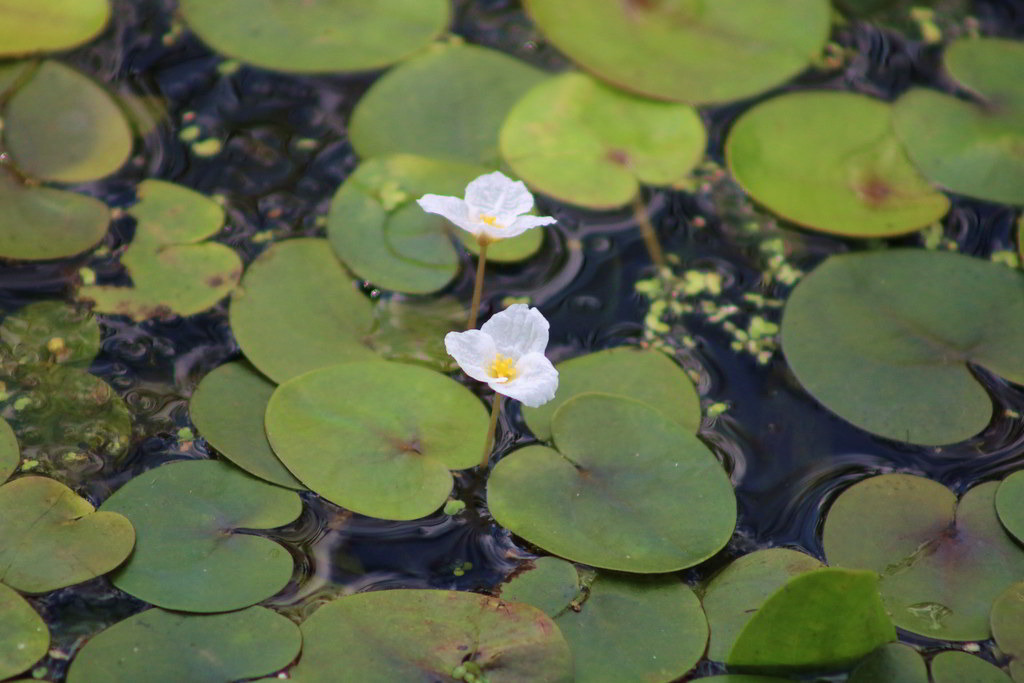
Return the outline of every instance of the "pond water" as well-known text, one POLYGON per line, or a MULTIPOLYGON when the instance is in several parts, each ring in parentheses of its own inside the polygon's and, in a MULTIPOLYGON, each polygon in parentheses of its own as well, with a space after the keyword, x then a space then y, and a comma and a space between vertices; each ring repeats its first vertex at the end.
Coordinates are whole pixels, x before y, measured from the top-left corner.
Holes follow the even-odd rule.
MULTIPOLYGON (((70 54, 68 62, 135 95, 166 97, 168 116, 151 121, 157 130, 119 173, 89 188, 114 208, 132 205, 136 183, 147 177, 167 179, 223 199, 229 221, 217 238, 251 262, 270 239, 321 235, 330 197, 357 162, 344 128, 354 105, 377 76, 296 77, 247 67, 232 68, 191 35, 178 36, 171 2, 123 0, 116 2, 113 22, 100 39, 70 54), (199 126, 203 137, 222 141, 220 152, 205 157, 179 135, 186 126, 199 126)), ((996 420, 979 436, 944 450, 900 444, 871 436, 823 409, 800 387, 778 352, 765 362, 732 350, 732 333, 706 314, 685 315, 668 336, 681 363, 697 378, 703 405, 726 404, 723 414, 705 418, 699 434, 732 473, 740 509, 737 532, 726 550, 684 575, 689 580, 704 579, 734 557, 761 547, 797 547, 820 557, 823 512, 841 489, 871 473, 919 473, 961 492, 980 481, 999 479, 1024 464, 1024 392, 1001 379, 977 371, 997 403, 996 420)), ((269 535, 287 546, 297 563, 290 586, 266 603, 298 616, 340 593, 375 588, 419 587, 485 590, 498 584, 536 550, 473 509, 454 518, 440 513, 415 522, 390 522, 353 515, 305 493, 303 514, 296 522, 269 535)), ((629 211, 591 213, 539 198, 541 212, 559 218, 541 255, 522 265, 491 266, 488 283, 490 313, 499 309, 502 298, 530 295, 552 323, 550 356, 555 362, 591 350, 644 342, 648 301, 634 290, 635 282, 652 276, 649 258, 629 211)), ((188 398, 203 375, 240 354, 228 324, 226 300, 205 314, 135 324, 123 318, 102 315, 103 350, 89 370, 108 381, 126 400, 134 419, 132 449, 121 461, 104 465, 79 491, 97 503, 129 479, 165 461, 212 456, 203 439, 189 437, 188 398)), ((743 205, 730 215, 723 199, 727 186, 708 186, 693 193, 647 191, 644 198, 667 251, 679 257, 677 268, 719 272, 730 285, 716 303, 749 309, 744 293, 784 298, 787 286, 761 286, 764 259, 758 241, 740 228, 743 205)), ((839 72, 809 72, 784 88, 834 87, 892 99, 912 85, 939 83, 939 52, 867 23, 841 28, 835 38, 855 54, 839 72)), ((51 680, 62 681, 69 658, 87 637, 146 607, 102 578, 30 599, 52 630, 51 654, 35 669, 51 680)), ((104 278, 122 272, 113 252, 133 238, 132 220, 117 218, 103 243, 107 253, 33 265, 6 264, 0 270, 0 311, 8 312, 34 301, 67 297, 84 265, 104 278)), ((565 63, 510 0, 459 0, 453 30, 473 43, 495 47, 541 67, 556 68, 565 63)), ((1015 209, 955 196, 942 233, 964 253, 987 258, 995 251, 1014 250, 1015 209)), ((807 271, 830 254, 863 248, 862 243, 785 228, 779 231, 788 264, 807 271)), ((1024 36, 1024 4, 992 1, 975 4, 984 33, 1024 36)), ((721 164, 726 130, 753 101, 706 109, 710 159, 721 164)), ((516 409, 501 418, 498 454, 532 441, 516 409)), ((467 266, 445 292, 467 301, 472 288, 473 268, 467 266)), ((481 483, 469 472, 457 475, 457 487, 483 502, 481 483)), ((913 235, 888 242, 919 245, 921 237, 913 235)), ((777 323, 781 309, 767 309, 769 320, 777 323)), ((750 315, 732 319, 744 326, 750 315)))

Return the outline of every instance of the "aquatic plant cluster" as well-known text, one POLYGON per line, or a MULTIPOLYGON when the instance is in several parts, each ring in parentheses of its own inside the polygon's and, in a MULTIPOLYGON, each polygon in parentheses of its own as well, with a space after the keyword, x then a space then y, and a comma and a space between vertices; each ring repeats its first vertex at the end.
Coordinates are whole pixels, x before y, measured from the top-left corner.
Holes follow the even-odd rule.
MULTIPOLYGON (((914 468, 879 467, 839 482, 811 547, 788 547, 749 538, 750 511, 736 495, 746 466, 710 427, 720 422, 742 431, 740 404, 714 400, 691 321, 719 331, 735 359, 784 369, 791 385, 851 431, 936 462, 963 443, 981 456, 993 424, 1019 419, 1024 402, 1024 221, 1024 44, 986 29, 965 2, 780 0, 525 0, 502 26, 526 32, 535 63, 463 38, 450 27, 476 3, 444 0, 177 0, 174 23, 157 40, 169 49, 192 40, 225 80, 274 72, 283 84, 316 81, 328 93, 347 77, 365 86, 343 127, 359 164, 339 170, 340 184, 311 229, 266 230, 233 242, 239 207, 147 170, 133 151, 175 116, 173 97, 137 96, 71 65, 73 50, 123 28, 114 10, 140 9, 126 0, 0 0, 0 255, 13 269, 47 263, 73 274, 74 290, 6 311, 0 330, 0 679, 94 682, 275 680, 324 681, 707 681, 745 683, 793 680, 1024 682, 1024 463, 1017 443, 999 475, 952 488, 914 468), (332 556, 316 587, 287 533, 315 515, 329 534, 360 525, 432 520, 469 526, 508 556, 499 576, 487 584, 389 585, 330 580, 338 565, 364 576, 357 557, 332 556), (227 321, 236 350, 195 385, 171 456, 139 458, 139 404, 96 368, 111 329, 148 330, 201 315, 227 321), (588 220, 600 230, 617 221, 644 246, 645 265, 622 283, 646 312, 632 342, 568 354, 540 287, 505 287, 507 272, 556 255, 567 263, 559 288, 581 278, 580 254, 588 220), (941 58, 943 88, 913 86, 891 101, 850 88, 814 86, 819 76, 853 68, 859 54, 832 37, 866 21, 941 58), (969 256, 945 229, 961 201, 998 204, 1007 225, 1016 217, 1016 248, 969 256), (759 277, 746 284, 677 247, 681 232, 712 233, 755 255, 759 277), (87 582, 98 584, 122 612, 59 631, 46 605, 87 582), (658 198, 704 207, 683 226, 658 224, 658 198), (94 197, 127 164, 142 175, 117 202, 94 197), (827 239, 827 258, 795 259, 802 242, 827 239), (732 117, 722 141, 709 123, 724 112, 732 117), (566 220, 580 228, 560 245, 566 220)), ((231 154, 205 121, 186 111, 177 137, 197 160, 231 154)), ((301 137, 288 143, 299 156, 322 143, 301 137)), ((450 575, 464 577, 473 563, 452 556, 450 575)), ((825 439, 815 458, 839 458, 825 439)))

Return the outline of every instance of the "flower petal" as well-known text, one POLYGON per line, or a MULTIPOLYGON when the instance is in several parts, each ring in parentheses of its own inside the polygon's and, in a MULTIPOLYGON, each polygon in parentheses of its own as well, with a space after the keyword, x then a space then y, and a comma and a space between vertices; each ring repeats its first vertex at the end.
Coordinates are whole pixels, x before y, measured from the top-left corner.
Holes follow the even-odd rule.
POLYGON ((553 399, 556 393, 558 384, 558 372, 550 361, 541 353, 530 353, 520 358, 516 366, 517 374, 516 378, 504 384, 488 382, 489 386, 495 391, 509 397, 518 400, 528 407, 537 407, 553 399))
POLYGON ((507 226, 518 216, 531 210, 534 202, 532 195, 522 181, 513 181, 498 170, 476 178, 467 185, 465 199, 471 210, 470 215, 475 218, 479 212, 495 217, 499 224, 507 226))
POLYGON ((549 337, 549 323, 538 309, 529 307, 525 304, 515 304, 494 315, 481 326, 480 330, 493 338, 497 352, 509 357, 518 358, 529 353, 543 353, 546 348, 549 337))
POLYGON ((475 235, 479 233, 479 227, 477 223, 470 219, 469 207, 465 201, 456 197, 438 195, 434 194, 426 194, 416 201, 425 212, 441 215, 457 226, 475 235))
POLYGON ((494 235, 495 237, 508 238, 517 236, 533 228, 558 223, 555 218, 548 216, 543 217, 533 216, 520 216, 513 221, 507 228, 501 231, 501 235, 494 235))
POLYGON ((498 353, 493 338, 481 330, 469 330, 464 332, 449 332, 445 337, 445 347, 448 354, 453 357, 461 369, 471 378, 484 382, 489 382, 493 380, 488 371, 498 353))

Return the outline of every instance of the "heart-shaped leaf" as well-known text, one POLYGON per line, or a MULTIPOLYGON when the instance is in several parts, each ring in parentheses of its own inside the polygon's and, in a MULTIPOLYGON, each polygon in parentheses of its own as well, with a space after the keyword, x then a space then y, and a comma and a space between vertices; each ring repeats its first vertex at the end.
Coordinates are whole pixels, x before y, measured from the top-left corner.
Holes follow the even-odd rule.
POLYGON ((1000 520, 1005 528, 1020 542, 1024 544, 1024 471, 1018 471, 1005 478, 1000 484, 996 494, 996 509, 1000 520))
POLYGON ((16 470, 20 463, 20 449, 14 432, 10 425, 0 417, 0 484, 3 484, 16 470))
POLYGON ((541 440, 551 439, 551 419, 557 409, 567 401, 582 393, 595 392, 619 395, 645 403, 678 423, 692 433, 697 433, 701 419, 700 401, 694 386, 682 368, 661 352, 651 350, 645 351, 630 347, 621 347, 588 354, 558 363, 559 384, 556 396, 553 400, 537 408, 524 407, 522 412, 531 431, 541 440))
POLYGON ((395 520, 415 519, 431 514, 445 502, 454 483, 449 470, 476 466, 482 458, 488 421, 487 413, 480 401, 465 387, 442 374, 417 366, 380 361, 338 364, 302 375, 279 386, 270 399, 265 420, 267 436, 277 456, 302 483, 327 499, 362 515, 395 520))
POLYGON ((304 0, 300 7, 291 0, 233 0, 229 1, 181 0, 179 9, 190 28, 215 50, 248 63, 270 69, 299 72, 323 72, 377 69, 401 60, 417 52, 443 31, 449 22, 449 3, 445 0, 390 0, 384 4, 367 3, 363 0, 304 0))
POLYGON ((968 681, 972 683, 1011 683, 1010 677, 997 667, 981 658, 964 652, 952 651, 945 651, 938 654, 931 660, 930 667, 933 683, 964 683, 968 681))
POLYGON ((14 590, 0 583, 0 613, 3 617, 0 621, 0 679, 5 679, 20 673, 30 668, 47 653, 50 640, 50 634, 43 620, 29 604, 14 590))
POLYGON ((850 674, 849 683, 879 683, 885 681, 904 683, 930 683, 926 665, 921 655, 910 646, 900 643, 889 643, 877 649, 861 661, 850 674))
POLYGON ((198 428, 201 436, 233 463, 255 476, 286 488, 301 489, 302 485, 277 458, 270 446, 264 430, 264 417, 269 399, 276 386, 257 372, 247 363, 239 361, 225 364, 205 376, 196 389, 189 404, 190 417, 198 428))
POLYGON ((859 94, 839 92, 799 92, 773 98, 749 110, 732 126, 726 145, 726 160, 735 178, 752 197, 780 215, 803 226, 820 231, 858 237, 876 237, 909 233, 935 222, 949 210, 949 200, 930 185, 910 163, 892 131, 890 104, 859 94))
POLYGON ((533 566, 523 573, 517 574, 501 587, 501 599, 510 602, 525 602, 538 608, 550 617, 554 618, 564 612, 579 595, 581 590, 580 578, 574 565, 561 559, 552 557, 540 557, 533 561, 533 566))
POLYGON ((704 126, 696 110, 687 105, 647 100, 615 89, 585 74, 566 73, 545 80, 528 91, 510 111, 500 131, 499 142, 502 156, 517 175, 540 192, 573 204, 595 209, 615 208, 631 202, 638 195, 640 184, 668 185, 681 180, 703 155, 706 142, 704 126))
POLYGON ((976 485, 957 502, 953 493, 939 483, 911 475, 891 474, 866 479, 843 492, 830 509, 824 527, 824 548, 830 565, 875 571, 881 575, 880 587, 887 609, 897 626, 923 636, 953 640, 984 640, 990 636, 989 617, 994 601, 1006 588, 1024 576, 1024 551, 1008 537, 997 520, 994 501, 997 482, 976 485))
POLYGON ((45 3, 40 3, 35 0, 0 0, 0 15, 5 19, 0 26, 0 56, 16 56, 67 49, 89 41, 99 33, 107 23, 111 10, 108 0, 49 0, 45 3))
POLYGON ((728 476, 708 449, 691 433, 644 403, 612 395, 584 394, 566 402, 553 416, 552 431, 556 449, 530 445, 503 458, 495 467, 488 482, 488 505, 495 519, 509 530, 552 553, 597 567, 640 573, 668 572, 695 565, 719 551, 730 538, 736 519, 736 501, 728 476))
POLYGON ((67 679, 69 683, 134 683, 140 681, 152 683, 221 683, 264 675, 287 666, 298 654, 301 647, 301 632, 292 621, 266 608, 251 607, 237 612, 202 615, 178 614, 158 609, 150 609, 117 623, 91 638, 73 660, 67 679))
POLYGON ((1009 380, 1024 384, 1024 303, 1024 276, 1017 270, 959 254, 911 249, 893 249, 832 256, 798 284, 787 301, 782 321, 782 345, 788 363, 803 386, 826 407, 861 428, 892 439, 930 445, 958 442, 979 433, 992 417, 992 400, 970 371, 968 364, 977 364, 1009 380))
POLYGON ((258 369, 276 382, 282 382, 310 370, 350 360, 375 359, 375 355, 363 342, 372 324, 372 304, 357 288, 351 277, 338 261, 327 241, 322 239, 292 239, 271 246, 248 268, 231 302, 230 319, 232 331, 248 360, 258 369))
POLYGON ((595 3, 590 0, 526 0, 525 7, 543 33, 556 47, 585 68, 616 85, 652 97, 696 103, 724 102, 754 95, 784 81, 805 69, 820 51, 828 38, 831 7, 825 0, 680 0, 669 2, 634 0, 595 3))
POLYGON ((991 631, 999 650, 1009 657, 1009 670, 1014 680, 1018 683, 1024 680, 1024 580, 1012 585, 995 600, 990 617, 991 631))
POLYGON ((564 683, 572 682, 572 658, 567 644, 551 620, 534 607, 465 592, 433 590, 388 590, 354 594, 323 605, 302 624, 303 655, 289 676, 304 683, 325 683, 338 681, 338 652, 343 652, 347 679, 371 682, 395 681, 462 680, 470 672, 478 682, 513 683, 525 682, 564 683))
POLYGON ((292 575, 293 561, 287 550, 271 540, 247 532, 251 529, 266 529, 285 525, 300 516, 301 502, 296 493, 259 481, 224 463, 216 461, 180 461, 158 467, 130 480, 101 506, 102 510, 119 512, 129 518, 138 531, 138 542, 130 560, 111 578, 118 588, 150 603, 169 609, 196 612, 220 612, 246 607, 273 595, 287 584, 292 575))
POLYGON ((0 582, 24 593, 41 593, 82 582, 107 573, 122 563, 132 551, 136 536, 132 525, 124 516, 105 511, 96 511, 90 503, 59 482, 42 477, 25 476, 0 486, 0 518, 5 522, 0 527, 0 582))

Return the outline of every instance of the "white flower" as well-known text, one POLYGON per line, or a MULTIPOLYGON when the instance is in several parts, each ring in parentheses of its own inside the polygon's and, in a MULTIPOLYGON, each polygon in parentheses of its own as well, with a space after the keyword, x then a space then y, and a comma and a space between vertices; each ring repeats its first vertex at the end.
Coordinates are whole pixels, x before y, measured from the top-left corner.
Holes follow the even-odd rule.
POLYGON ((416 201, 427 212, 441 215, 459 227, 478 237, 490 241, 514 237, 532 228, 558 222, 552 217, 525 216, 534 206, 533 196, 521 181, 514 181, 498 171, 477 177, 467 185, 464 200, 456 197, 427 194, 416 201))
POLYGON ((529 407, 538 407, 554 398, 558 383, 558 372, 544 354, 548 341, 549 323, 539 311, 524 304, 515 304, 493 316, 478 330, 448 333, 445 338, 445 348, 466 374, 475 379, 487 383, 494 391, 518 400, 529 407))

